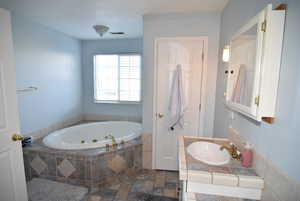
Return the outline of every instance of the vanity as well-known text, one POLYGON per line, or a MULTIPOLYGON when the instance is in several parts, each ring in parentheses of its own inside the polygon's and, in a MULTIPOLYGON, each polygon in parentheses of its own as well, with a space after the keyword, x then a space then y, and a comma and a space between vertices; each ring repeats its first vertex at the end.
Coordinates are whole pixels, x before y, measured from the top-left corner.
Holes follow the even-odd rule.
POLYGON ((264 180, 255 173, 254 169, 242 167, 240 160, 232 159, 232 152, 231 154, 227 151, 228 147, 233 146, 228 139, 222 138, 211 138, 197 137, 179 136, 179 172, 181 184, 181 199, 184 201, 204 201, 209 200, 214 201, 225 200, 227 201, 260 200, 263 188, 264 188, 264 180))

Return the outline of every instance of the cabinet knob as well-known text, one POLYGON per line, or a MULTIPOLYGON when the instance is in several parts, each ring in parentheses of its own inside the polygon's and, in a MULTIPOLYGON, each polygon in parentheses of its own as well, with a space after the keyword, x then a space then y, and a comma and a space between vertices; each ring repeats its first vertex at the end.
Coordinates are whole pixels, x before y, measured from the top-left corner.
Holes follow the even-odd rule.
POLYGON ((228 70, 225 70, 225 74, 228 74, 228 70))
POLYGON ((232 74, 235 72, 232 70, 229 72, 232 74))

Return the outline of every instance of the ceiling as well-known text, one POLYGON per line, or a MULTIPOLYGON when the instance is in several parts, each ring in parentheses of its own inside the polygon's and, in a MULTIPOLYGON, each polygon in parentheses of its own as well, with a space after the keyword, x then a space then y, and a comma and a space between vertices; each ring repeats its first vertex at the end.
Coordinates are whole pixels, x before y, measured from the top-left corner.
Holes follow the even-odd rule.
MULTIPOLYGON (((127 34, 121 37, 129 38, 140 37, 142 36, 142 16, 146 14, 180 13, 197 12, 221 12, 229 0, 46 0, 0 0, 0 7, 8 9, 22 16, 27 17, 34 21, 47 26, 71 36, 81 39, 95 39, 100 38, 92 28, 93 25, 97 24, 101 24, 109 26, 111 31, 122 31, 127 34)), ((114 36, 107 33, 103 38, 118 38, 121 36, 114 36)))

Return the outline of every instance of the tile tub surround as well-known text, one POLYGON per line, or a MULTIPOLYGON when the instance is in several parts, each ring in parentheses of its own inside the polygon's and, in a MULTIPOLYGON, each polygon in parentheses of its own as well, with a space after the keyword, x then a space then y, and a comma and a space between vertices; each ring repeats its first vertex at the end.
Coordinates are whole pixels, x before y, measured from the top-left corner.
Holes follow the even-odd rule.
MULTIPOLYGON (((186 150, 189 145, 194 142, 201 141, 206 141, 215 143, 220 144, 229 144, 230 141, 227 139, 213 138, 189 137, 184 137, 180 136, 179 139, 179 158, 180 176, 180 180, 186 181, 187 186, 191 185, 202 185, 202 188, 212 189, 207 191, 202 192, 205 193, 219 195, 224 193, 229 197, 231 192, 226 192, 226 188, 227 189, 231 188, 233 192, 236 189, 247 192, 247 196, 251 196, 248 198, 258 199, 262 190, 264 187, 264 179, 257 175, 253 168, 245 168, 241 166, 241 161, 234 160, 232 159, 230 163, 222 166, 216 166, 208 165, 197 160, 193 158, 188 154, 186 150), (225 189, 222 193, 217 190, 221 188, 225 189)), ((190 187, 192 190, 192 186, 190 187)))
MULTIPOLYGON (((255 170, 259 176, 263 177, 265 182, 265 186, 262 197, 262 201, 300 201, 300 184, 295 181, 291 178, 285 173, 280 170, 280 169, 273 165, 271 161, 267 159, 258 152, 254 146, 253 151, 253 162, 252 166, 255 170)), ((232 141, 237 145, 241 146, 247 142, 242 136, 238 135, 238 132, 234 129, 230 127, 228 130, 228 134, 230 141, 232 141)))
POLYGON ((150 133, 143 133, 142 135, 143 151, 143 168, 146 169, 152 169, 152 134, 150 133))
POLYGON ((134 122, 141 123, 142 121, 141 117, 131 116, 124 116, 114 115, 96 114, 83 114, 82 116, 84 121, 129 121, 134 122))
POLYGON ((112 147, 108 150, 105 148, 69 151, 50 149, 43 145, 41 139, 34 143, 31 147, 27 147, 23 149, 24 160, 26 176, 27 181, 29 181, 33 178, 43 178, 55 181, 84 186, 91 188, 96 188, 102 186, 118 183, 120 179, 125 180, 142 170, 142 147, 141 138, 137 138, 128 142, 123 145, 119 145, 117 149, 112 147))

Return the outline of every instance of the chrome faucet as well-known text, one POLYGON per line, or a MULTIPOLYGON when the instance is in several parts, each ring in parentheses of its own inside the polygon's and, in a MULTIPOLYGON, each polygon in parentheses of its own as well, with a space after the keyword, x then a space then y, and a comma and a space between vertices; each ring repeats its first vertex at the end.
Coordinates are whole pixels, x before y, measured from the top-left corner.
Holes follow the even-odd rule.
POLYGON ((241 151, 239 151, 237 146, 232 143, 228 144, 230 145, 222 145, 220 148, 220 150, 222 150, 226 149, 230 154, 232 158, 237 160, 241 160, 242 156, 241 151))
POLYGON ((105 139, 111 139, 112 140, 112 144, 113 146, 117 145, 117 143, 115 137, 110 134, 106 136, 105 135, 105 139))

